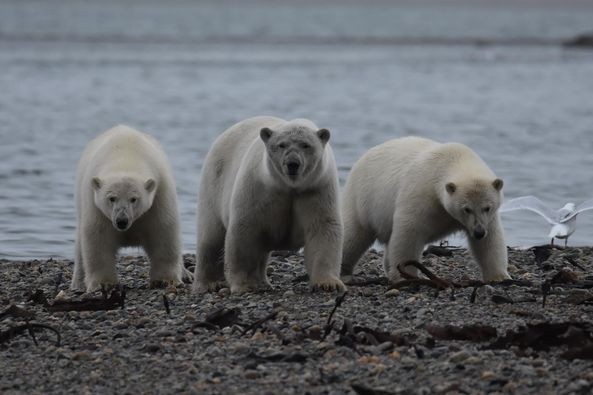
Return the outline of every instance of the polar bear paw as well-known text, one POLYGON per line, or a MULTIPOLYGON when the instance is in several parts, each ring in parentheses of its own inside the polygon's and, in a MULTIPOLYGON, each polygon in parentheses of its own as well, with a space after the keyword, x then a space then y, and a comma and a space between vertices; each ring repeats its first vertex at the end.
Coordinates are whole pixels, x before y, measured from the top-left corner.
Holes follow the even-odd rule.
POLYGON ((496 273, 485 275, 483 277, 483 281, 486 282, 498 282, 512 279, 510 275, 506 272, 498 272, 500 273, 496 273))
POLYGON ((192 289, 194 293, 199 294, 203 294, 211 292, 216 292, 221 289, 227 287, 227 286, 225 281, 216 281, 206 282, 198 281, 193 283, 192 289))
POLYGON ((311 279, 310 286, 311 290, 316 291, 318 290, 323 291, 335 291, 342 292, 346 291, 346 287, 342 281, 336 276, 326 275, 328 276, 322 276, 311 279))

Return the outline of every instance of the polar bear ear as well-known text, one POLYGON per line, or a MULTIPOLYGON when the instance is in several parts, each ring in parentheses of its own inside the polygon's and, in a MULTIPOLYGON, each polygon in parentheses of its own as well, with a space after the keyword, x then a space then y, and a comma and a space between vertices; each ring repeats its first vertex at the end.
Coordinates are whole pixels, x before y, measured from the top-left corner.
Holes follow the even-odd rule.
POLYGON ((149 192, 151 192, 155 189, 156 183, 154 179, 148 179, 144 184, 145 189, 149 192))
POLYGON ((326 129, 322 128, 324 129, 319 129, 317 132, 318 137, 319 137, 323 144, 325 144, 329 141, 330 137, 330 131, 327 129, 326 129))
POLYGON ((100 178, 98 177, 93 177, 92 180, 92 185, 95 190, 99 190, 101 187, 102 186, 102 182, 100 178))
POLYGON ((450 182, 446 184, 446 189, 449 194, 453 194, 456 191, 457 187, 453 182, 450 182))
POLYGON ((273 133, 273 131, 269 128, 265 127, 260 130, 260 137, 264 143, 267 143, 270 138, 272 137, 273 133))
POLYGON ((494 188, 498 191, 499 191, 503 188, 503 184, 504 184, 502 179, 498 178, 494 180, 492 184, 494 188))

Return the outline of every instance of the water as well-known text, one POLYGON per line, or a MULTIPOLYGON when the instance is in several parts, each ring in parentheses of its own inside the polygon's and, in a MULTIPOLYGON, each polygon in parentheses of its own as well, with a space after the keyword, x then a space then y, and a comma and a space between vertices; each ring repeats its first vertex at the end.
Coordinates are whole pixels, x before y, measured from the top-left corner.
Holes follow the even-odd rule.
MULTIPOLYGON (((593 196, 593 51, 565 49, 556 44, 566 38, 592 29, 593 7, 584 2, 548 1, 536 7, 526 0, 491 7, 485 0, 474 6, 452 1, 432 5, 426 1, 418 3, 375 1, 366 6, 332 1, 327 3, 252 1, 239 3, 118 1, 96 3, 62 0, 54 1, 1 1, 0 8, 0 258, 73 257, 75 219, 73 185, 76 163, 88 139, 120 122, 144 130, 160 140, 172 162, 177 182, 184 230, 184 250, 191 253, 195 247, 195 218, 196 194, 201 165, 209 146, 220 132, 243 118, 264 114, 287 118, 306 117, 331 130, 342 183, 355 160, 370 147, 395 137, 418 134, 441 141, 457 141, 470 145, 505 181, 506 197, 535 194, 556 207, 593 196), (477 39, 488 41, 492 45, 467 45, 477 39)), ((547 223, 532 213, 503 216, 509 245, 527 245, 547 242, 547 223)), ((593 245, 593 211, 579 216, 579 228, 569 241, 571 245, 593 245)))

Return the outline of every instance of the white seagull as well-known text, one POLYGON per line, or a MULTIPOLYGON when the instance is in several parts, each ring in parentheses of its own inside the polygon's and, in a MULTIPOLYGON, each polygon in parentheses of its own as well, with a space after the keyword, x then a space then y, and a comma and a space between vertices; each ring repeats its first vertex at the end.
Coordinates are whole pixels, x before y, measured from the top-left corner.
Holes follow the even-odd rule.
POLYGON ((553 246, 555 237, 556 238, 565 240, 565 248, 569 236, 573 234, 576 229, 576 217, 581 212, 593 209, 593 199, 590 199, 577 206, 573 203, 568 203, 558 210, 551 209, 537 198, 533 196, 523 196, 508 201, 503 204, 499 211, 501 213, 518 210, 527 210, 535 212, 545 218, 552 226, 548 237, 551 238, 551 243, 553 246))

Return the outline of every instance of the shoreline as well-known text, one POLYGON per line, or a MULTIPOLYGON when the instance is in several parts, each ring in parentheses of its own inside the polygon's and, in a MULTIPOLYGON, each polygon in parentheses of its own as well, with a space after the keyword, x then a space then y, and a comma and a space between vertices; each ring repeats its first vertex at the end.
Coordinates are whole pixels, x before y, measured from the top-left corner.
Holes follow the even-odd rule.
MULTIPOLYGON (((343 301, 336 309, 336 294, 308 291, 301 255, 272 255, 268 271, 274 291, 234 296, 225 289, 201 296, 192 295, 189 286, 164 289, 148 289, 148 266, 144 257, 121 256, 118 266, 120 282, 126 286, 125 305, 112 310, 53 312, 29 299, 39 289, 51 300, 59 293, 65 300, 81 300, 83 296, 68 291, 72 267, 72 260, 0 261, 0 312, 13 303, 35 314, 34 321, 55 328, 62 337, 57 347, 53 331, 35 332, 38 347, 26 332, 0 343, 0 391, 4 393, 40 392, 47 393, 113 392, 270 393, 365 393, 441 393, 452 392, 483 393, 497 391, 524 393, 556 393, 585 392, 593 388, 592 360, 566 357, 572 345, 555 346, 552 338, 547 344, 524 347, 519 343, 493 347, 513 332, 535 325, 567 324, 572 332, 562 333, 570 338, 577 328, 593 328, 590 283, 593 252, 591 247, 556 249, 541 248, 524 250, 509 249, 510 274, 522 283, 438 290, 430 286, 417 285, 390 290, 383 277, 380 252, 368 251, 355 271, 355 285, 350 285, 343 301), (449 340, 451 333, 442 330, 451 324, 475 340, 449 340), (542 287, 546 282, 552 284, 543 307, 542 287), (333 326, 326 324, 334 308, 333 326)), ((440 277, 460 283, 479 278, 477 267, 465 249, 452 249, 453 257, 426 255, 422 263, 440 277)), ((2 317, 0 328, 3 332, 24 322, 24 318, 2 317)), ((193 255, 184 255, 186 266, 193 264, 193 255)), ((578 338, 577 347, 591 341, 578 338)))

